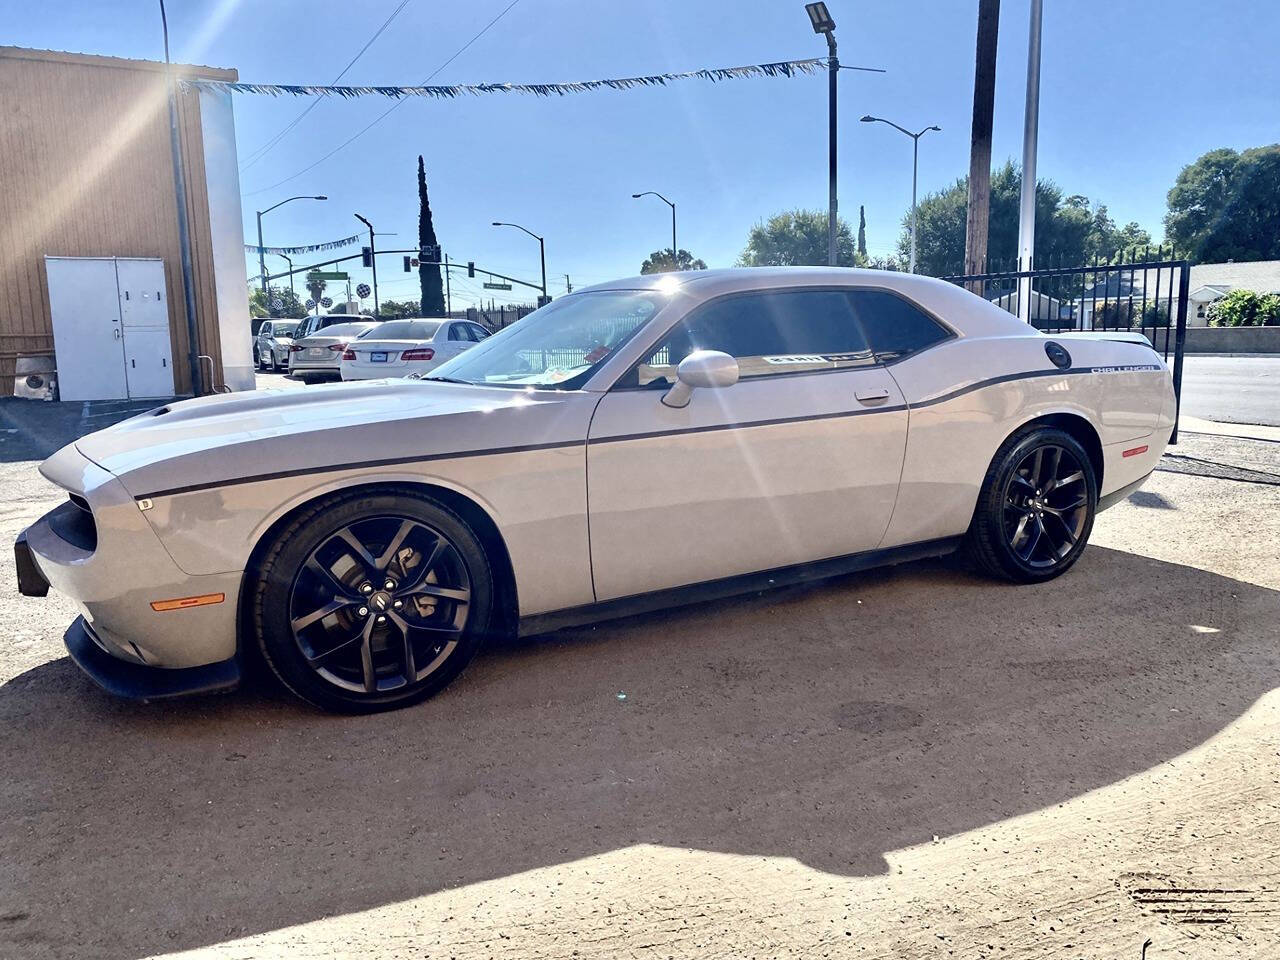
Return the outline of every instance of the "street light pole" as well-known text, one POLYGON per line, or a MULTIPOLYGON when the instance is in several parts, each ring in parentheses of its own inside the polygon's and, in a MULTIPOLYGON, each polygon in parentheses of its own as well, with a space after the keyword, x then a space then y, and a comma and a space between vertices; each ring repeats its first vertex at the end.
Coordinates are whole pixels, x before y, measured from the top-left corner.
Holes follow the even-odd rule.
POLYGON ((373 296, 375 304, 375 317, 380 311, 377 287, 376 257, 375 236, 374 228, 371 222, 356 212, 354 216, 359 220, 368 228, 370 237, 370 256, 372 275, 373 296))
POLYGON ((281 206, 295 200, 306 199, 320 201, 328 200, 327 196, 312 196, 302 195, 288 198, 263 210, 256 212, 257 222, 258 246, 260 269, 261 288, 265 295, 267 288, 267 273, 265 265, 265 256, 262 225, 262 219, 264 215, 281 206))
POLYGON ((521 230, 538 241, 540 246, 541 272, 541 301, 540 306, 548 302, 546 280, 545 255, 545 245, 543 237, 518 224, 507 222, 494 221, 492 226, 509 226, 521 230))
POLYGON ((834 34, 835 24, 824 2, 806 3, 805 8, 811 22, 814 32, 825 35, 828 47, 829 99, 828 135, 829 139, 829 187, 828 262, 830 266, 836 266, 838 262, 837 237, 838 210, 837 191, 837 79, 840 66, 837 54, 837 46, 834 34))
POLYGON ((296 296, 296 292, 294 286, 294 281, 292 261, 291 258, 283 254, 278 254, 281 258, 285 259, 289 267, 289 280, 291 293, 296 296))
POLYGON ((655 191, 644 191, 646 192, 632 194, 632 199, 637 199, 651 194, 670 206, 672 218, 672 265, 674 270, 679 268, 677 239, 676 228, 676 204, 661 194, 655 191))
POLYGON ((938 125, 932 125, 913 133, 905 128, 887 119, 866 115, 861 118, 861 122, 881 122, 893 127, 912 139, 913 143, 913 183, 912 192, 910 230, 911 237, 909 267, 909 272, 915 273, 917 258, 917 194, 918 172, 918 149, 919 139, 926 133, 932 131, 942 131, 938 125))

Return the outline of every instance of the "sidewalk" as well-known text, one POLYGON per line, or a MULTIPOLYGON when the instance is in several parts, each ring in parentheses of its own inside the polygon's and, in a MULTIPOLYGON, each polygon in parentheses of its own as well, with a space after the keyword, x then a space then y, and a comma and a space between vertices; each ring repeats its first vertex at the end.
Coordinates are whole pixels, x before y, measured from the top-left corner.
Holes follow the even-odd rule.
POLYGON ((1204 419, 1183 414, 1179 419, 1179 433, 1193 433, 1235 438, 1280 442, 1280 427, 1251 424, 1227 423, 1204 419))

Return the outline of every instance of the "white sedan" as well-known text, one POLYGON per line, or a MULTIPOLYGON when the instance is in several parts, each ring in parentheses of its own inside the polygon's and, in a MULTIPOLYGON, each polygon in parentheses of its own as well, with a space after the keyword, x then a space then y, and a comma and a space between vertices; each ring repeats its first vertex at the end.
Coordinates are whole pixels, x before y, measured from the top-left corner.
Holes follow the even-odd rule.
POLYGON ((477 323, 446 318, 417 318, 386 321, 373 328, 357 341, 348 344, 340 363, 340 375, 343 380, 363 380, 424 374, 488 337, 489 331, 477 323))
POLYGON ((74 600, 82 613, 65 635, 72 656, 102 687, 122 695, 151 698, 234 687, 246 659, 261 656, 288 689, 328 710, 369 711, 421 701, 451 682, 488 636, 533 632, 962 549, 983 571, 1019 584, 1059 577, 1082 557, 1097 512, 1127 496, 1155 469, 1176 420, 1170 369, 1141 335, 1124 332, 1046 336, 959 286, 919 276, 847 269, 781 268, 645 276, 592 287, 554 301, 421 378, 209 396, 170 404, 84 437, 53 455, 40 470, 70 498, 20 535, 16 547, 20 592, 39 597, 52 588, 74 600))

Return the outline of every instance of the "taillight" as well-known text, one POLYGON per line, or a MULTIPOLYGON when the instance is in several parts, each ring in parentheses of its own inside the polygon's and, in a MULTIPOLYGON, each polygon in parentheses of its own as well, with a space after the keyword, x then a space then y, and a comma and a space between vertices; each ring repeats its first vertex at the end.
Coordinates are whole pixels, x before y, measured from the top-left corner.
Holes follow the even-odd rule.
POLYGON ((327 348, 331 351, 338 352, 345 351, 348 346, 344 343, 330 344, 327 348))
POLYGON ((342 360, 355 360, 356 356, 354 351, 350 349, 346 349, 342 356, 342 360))
POLYGON ((290 344, 287 348, 289 353, 297 352, 301 352, 304 348, 297 344, 290 344))
POLYGON ((405 361, 418 360, 431 361, 434 356, 434 350, 431 348, 421 348, 408 350, 402 353, 401 359, 405 361))

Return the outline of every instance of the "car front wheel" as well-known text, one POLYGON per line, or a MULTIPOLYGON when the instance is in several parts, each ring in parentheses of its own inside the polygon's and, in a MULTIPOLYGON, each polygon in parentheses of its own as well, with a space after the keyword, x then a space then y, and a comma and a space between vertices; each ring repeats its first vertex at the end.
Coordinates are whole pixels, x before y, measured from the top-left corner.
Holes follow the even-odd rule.
POLYGON ((494 595, 493 579, 482 543, 464 520, 442 505, 403 489, 340 495, 308 508, 278 533, 257 568, 251 607, 258 645, 269 667, 287 688, 318 707, 345 712, 373 712, 417 703, 441 690, 458 675, 474 655, 489 627, 494 595))
POLYGON ((1007 439, 995 456, 985 478, 967 538, 967 552, 980 568, 995 576, 1021 583, 1042 582, 1061 575, 1076 562, 1086 545, 1093 524, 1098 497, 1097 480, 1092 462, 1081 444, 1069 434, 1056 428, 1039 427, 1023 431, 1007 439))

